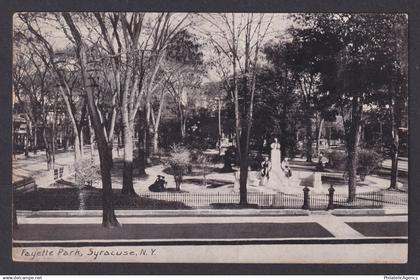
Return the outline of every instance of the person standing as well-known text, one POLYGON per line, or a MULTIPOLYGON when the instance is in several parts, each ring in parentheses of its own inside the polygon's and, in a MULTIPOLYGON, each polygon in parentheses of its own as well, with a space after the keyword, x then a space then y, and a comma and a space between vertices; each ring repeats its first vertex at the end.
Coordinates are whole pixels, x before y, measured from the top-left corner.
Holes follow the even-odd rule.
POLYGON ((287 157, 286 156, 282 162, 281 167, 286 177, 288 178, 292 176, 292 173, 290 167, 289 162, 287 157))
POLYGON ((261 176, 260 185, 262 186, 266 185, 270 177, 270 173, 272 165, 271 164, 268 157, 265 157, 265 159, 261 164, 261 176))

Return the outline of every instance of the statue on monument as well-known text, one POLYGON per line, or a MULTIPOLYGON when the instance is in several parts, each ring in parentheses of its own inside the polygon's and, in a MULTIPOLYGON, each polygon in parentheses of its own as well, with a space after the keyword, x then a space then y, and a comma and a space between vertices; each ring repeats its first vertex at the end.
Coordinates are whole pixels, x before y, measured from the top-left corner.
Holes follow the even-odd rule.
POLYGON ((281 149, 280 151, 281 146, 277 138, 274 138, 274 142, 271 145, 271 152, 270 156, 271 160, 271 171, 269 179, 268 185, 275 188, 279 188, 283 186, 289 186, 289 179, 292 175, 287 158, 282 163, 281 158, 281 149))
POLYGON ((281 158, 280 143, 278 143, 278 139, 274 137, 274 141, 271 145, 271 157, 272 169, 275 170, 281 170, 281 158))

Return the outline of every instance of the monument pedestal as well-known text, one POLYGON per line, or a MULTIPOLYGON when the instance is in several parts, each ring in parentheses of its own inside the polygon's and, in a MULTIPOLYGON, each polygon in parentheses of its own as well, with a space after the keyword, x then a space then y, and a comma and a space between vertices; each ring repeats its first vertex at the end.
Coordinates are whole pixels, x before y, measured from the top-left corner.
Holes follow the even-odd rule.
POLYGON ((314 190, 318 190, 322 189, 322 182, 321 178, 322 174, 319 172, 315 172, 314 175, 314 179, 313 186, 314 190))

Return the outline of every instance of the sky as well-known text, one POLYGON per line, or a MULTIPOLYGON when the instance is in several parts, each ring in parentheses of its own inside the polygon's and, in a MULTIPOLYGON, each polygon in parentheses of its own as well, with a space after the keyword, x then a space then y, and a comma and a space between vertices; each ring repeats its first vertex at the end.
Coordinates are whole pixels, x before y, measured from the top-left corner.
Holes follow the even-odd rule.
MULTIPOLYGON (((209 60, 213 55, 213 48, 205 43, 209 34, 215 35, 218 31, 216 27, 208 22, 205 18, 217 18, 217 24, 223 25, 223 22, 220 22, 220 14, 210 14, 202 13, 192 15, 191 20, 187 28, 191 32, 198 36, 204 45, 203 50, 204 60, 209 60)), ((40 21, 39 28, 44 35, 47 35, 48 39, 56 50, 63 49, 69 46, 71 43, 64 34, 54 15, 49 12, 46 17, 52 19, 47 21, 40 21)), ((291 21, 287 18, 288 14, 282 13, 269 13, 264 15, 263 26, 264 28, 268 26, 263 44, 268 41, 282 34, 287 28, 291 26, 291 21)), ((208 69, 206 78, 205 76, 203 80, 205 82, 221 80, 220 78, 213 69, 208 69)), ((235 17, 236 25, 239 25, 239 19, 245 19, 248 14, 228 13, 226 17, 230 18, 235 17)), ((175 22, 185 16, 185 13, 174 13, 172 16, 175 22)), ((18 27, 22 24, 15 13, 14 20, 15 27, 18 27)), ((82 35, 88 32, 84 26, 78 25, 81 31, 82 35)), ((147 13, 148 18, 153 21, 153 17, 157 15, 154 13, 147 13)), ((258 19, 261 14, 253 14, 254 18, 258 19)), ((225 24, 224 29, 228 29, 225 24)))
MULTIPOLYGON (((293 23, 287 18, 289 14, 281 13, 266 13, 266 14, 252 14, 257 21, 261 15, 263 15, 262 33, 265 33, 264 42, 260 42, 262 46, 267 42, 274 39, 279 36, 283 35, 284 33, 293 23)), ((201 40, 205 42, 211 36, 218 40, 220 44, 223 44, 223 38, 217 35, 221 33, 229 30, 229 26, 222 21, 218 14, 199 14, 203 19, 197 22, 197 25, 192 28, 194 33, 201 38, 201 40), (221 30, 215 27, 215 23, 221 26, 221 30), (214 23, 210 23, 205 18, 209 18, 214 23)), ((238 32, 241 18, 244 22, 248 14, 241 14, 238 13, 234 14, 226 14, 229 20, 235 17, 235 23, 237 27, 236 31, 238 32)), ((207 77, 204 78, 204 82, 220 81, 220 77, 214 69, 208 69, 207 73, 207 77)), ((204 60, 210 60, 213 55, 214 57, 214 48, 210 46, 203 48, 204 60)))

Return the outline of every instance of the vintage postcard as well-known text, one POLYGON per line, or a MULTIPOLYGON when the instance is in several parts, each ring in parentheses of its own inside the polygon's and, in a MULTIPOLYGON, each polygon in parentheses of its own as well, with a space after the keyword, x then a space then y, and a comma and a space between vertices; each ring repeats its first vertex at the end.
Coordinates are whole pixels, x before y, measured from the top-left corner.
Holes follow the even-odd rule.
POLYGON ((360 14, 356 13, 257 13, 17 12, 13 17, 13 260, 19 262, 226 263, 408 263, 408 15, 395 13, 360 14))

